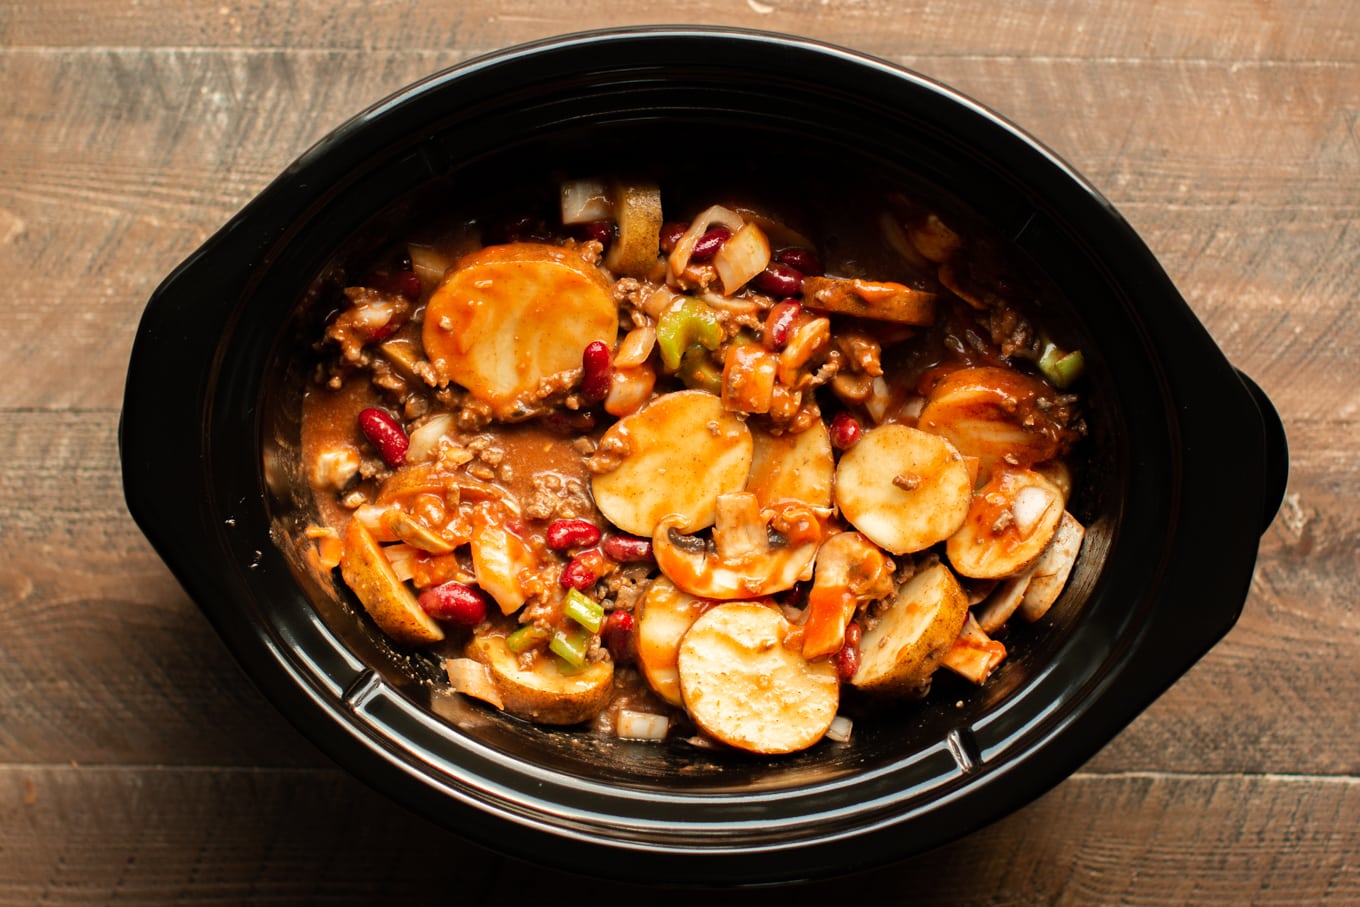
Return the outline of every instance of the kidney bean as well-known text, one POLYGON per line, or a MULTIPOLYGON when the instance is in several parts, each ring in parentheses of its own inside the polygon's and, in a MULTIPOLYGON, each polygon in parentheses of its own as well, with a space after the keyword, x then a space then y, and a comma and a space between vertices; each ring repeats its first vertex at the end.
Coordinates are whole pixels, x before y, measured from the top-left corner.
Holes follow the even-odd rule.
POLYGON ((767 316, 765 321, 763 338, 765 346, 773 350, 782 349, 788 342, 798 318, 802 311, 802 306, 796 302, 782 302, 773 306, 767 316))
POLYGON ((587 241, 597 241, 606 246, 614 237, 614 228, 612 222, 605 220, 596 220, 573 225, 570 232, 578 238, 587 241))
POLYGON ((373 408, 368 408, 361 411, 358 418, 360 430, 375 448, 388 466, 394 468, 401 465, 404 461, 409 444, 408 436, 396 419, 384 410, 373 408))
POLYGON ((635 638, 635 621, 633 615, 625 611, 613 611, 606 618, 601 630, 602 640, 616 663, 627 663, 635 660, 636 653, 635 638))
POLYGON ((789 247, 778 251, 772 256, 775 261, 791 267, 795 269, 805 276, 815 276, 823 274, 823 267, 817 255, 811 250, 800 247, 789 247))
POLYGON ((842 647, 833 658, 839 679, 843 682, 850 682, 857 671, 860 663, 860 644, 862 631, 859 625, 852 621, 846 627, 844 643, 842 647))
POLYGON ((753 278, 752 283, 757 290, 770 296, 784 298, 798 295, 801 291, 804 276, 801 272, 789 265, 772 260, 764 270, 753 278))
POLYGON ((474 626, 485 619, 487 608, 485 598, 479 590, 460 582, 452 580, 426 589, 418 595, 418 603, 426 613, 437 620, 446 621, 464 626, 474 626))
POLYGON ((857 442, 862 434, 862 428, 858 420, 845 411, 840 411, 832 420, 828 428, 832 444, 839 450, 847 450, 857 442))
POLYGON ((600 403, 607 397, 611 387, 613 371, 611 350, 606 343, 597 340, 589 343, 583 352, 582 359, 583 376, 581 388, 582 396, 590 403, 600 403))
POLYGON ((600 529, 592 523, 583 519, 559 519, 552 522, 548 527, 546 536, 548 547, 553 550, 561 551, 573 548, 589 547, 600 541, 601 535, 600 529))
POLYGON ((659 240, 660 251, 665 254, 669 254, 675 247, 688 228, 686 223, 673 221, 664 223, 661 228, 659 240))
POLYGON ((732 235, 731 230, 725 226, 720 224, 712 227, 699 237, 693 248, 690 258, 691 262, 705 262, 710 260, 732 235))
POLYGON ((589 549, 572 558, 563 569, 560 578, 560 584, 565 588, 587 591, 593 587, 603 574, 602 566, 599 562, 601 556, 598 549, 589 549))
POLYGON ((652 544, 650 539, 627 535, 611 535, 603 539, 601 546, 604 553, 613 560, 620 563, 646 562, 652 559, 652 544))

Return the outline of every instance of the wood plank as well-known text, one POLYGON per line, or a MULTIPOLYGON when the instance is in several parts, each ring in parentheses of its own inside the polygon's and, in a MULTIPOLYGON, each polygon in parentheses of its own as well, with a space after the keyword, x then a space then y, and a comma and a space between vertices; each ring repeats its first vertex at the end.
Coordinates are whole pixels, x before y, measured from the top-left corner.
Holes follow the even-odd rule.
MULTIPOLYGON (((160 279, 307 146, 367 102, 452 60, 453 54, 113 51, 72 54, 0 50, 0 82, 22 88, 0 100, 0 268, 12 275, 8 354, 0 364, 0 407, 116 407, 137 317, 160 279)), ((934 57, 940 74, 1022 122, 1094 180, 1136 226, 1231 357, 1275 392, 1297 393, 1306 418, 1323 418, 1343 406, 1349 392, 1346 342, 1357 318, 1349 275, 1360 269, 1360 160, 1355 129, 1360 116, 1360 65, 1291 64, 1285 79, 1277 66, 1170 61, 1136 62, 934 57), (1070 116, 1073 107, 1100 115, 1070 116)))
POLYGON ((347 0, 331 3, 270 0, 184 4, 166 0, 147 0, 123 15, 111 15, 95 0, 51 0, 41 5, 17 4, 0 21, 0 40, 11 46, 181 46, 391 49, 461 47, 482 50, 581 29, 666 22, 738 26, 806 35, 879 53, 895 53, 904 45, 942 54, 975 53, 997 56, 1147 57, 1280 60, 1357 59, 1357 13, 1351 5, 1314 0, 1284 4, 1243 4, 1225 0, 1202 0, 1194 4, 1150 4, 1127 0, 1101 0, 1084 5, 1080 17, 1059 0, 1023 0, 999 8, 983 0, 940 4, 919 0, 903 3, 827 3, 816 0, 728 3, 711 0, 677 0, 662 10, 639 0, 628 0, 590 9, 562 0, 508 0, 476 7, 422 0, 396 5, 347 0))
MULTIPOLYGON (((465 905, 527 903, 589 888, 592 897, 644 897, 654 905, 691 905, 698 891, 603 882, 490 854, 402 810, 348 777, 333 771, 8 766, 0 769, 0 904, 77 904, 127 901, 143 905, 229 903, 414 904, 455 898, 465 905)), ((899 898, 908 890, 914 905, 988 905, 1159 904, 1336 905, 1360 903, 1360 878, 1354 862, 1360 851, 1360 784, 1350 780, 1291 777, 1108 775, 1081 773, 1002 821, 924 856, 843 878, 741 893, 743 904, 810 903, 843 896, 899 898)))
MULTIPOLYGON (((27 762, 315 765, 320 758, 248 683, 207 624, 143 540, 124 509, 113 435, 117 416, 112 412, 24 411, 0 419, 0 448, 12 453, 0 463, 0 500, 40 502, 6 515, 0 527, 7 556, 0 564, 0 761, 27 762)), ((1295 421, 1297 451, 1289 494, 1281 516, 1263 538, 1256 578, 1242 618, 1226 640, 1095 759, 1103 772, 1159 768, 1196 772, 1297 772, 1360 775, 1360 738, 1336 732, 1354 724, 1354 702, 1360 701, 1360 641, 1353 604, 1360 596, 1360 564, 1355 557, 1355 539, 1360 538, 1360 464, 1336 435, 1336 424, 1295 421)))

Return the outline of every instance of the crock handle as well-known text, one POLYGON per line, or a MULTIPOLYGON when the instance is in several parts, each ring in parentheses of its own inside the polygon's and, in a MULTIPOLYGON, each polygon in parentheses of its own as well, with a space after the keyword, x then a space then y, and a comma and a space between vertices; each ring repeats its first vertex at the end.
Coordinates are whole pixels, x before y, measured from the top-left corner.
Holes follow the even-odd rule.
POLYGON ((1256 382, 1239 369, 1235 369, 1239 378, 1248 390, 1260 413, 1265 437, 1266 480, 1263 517, 1261 528, 1263 533, 1275 518, 1283 499, 1287 483, 1289 468, 1289 454, 1287 437, 1280 417, 1272 402, 1256 382))

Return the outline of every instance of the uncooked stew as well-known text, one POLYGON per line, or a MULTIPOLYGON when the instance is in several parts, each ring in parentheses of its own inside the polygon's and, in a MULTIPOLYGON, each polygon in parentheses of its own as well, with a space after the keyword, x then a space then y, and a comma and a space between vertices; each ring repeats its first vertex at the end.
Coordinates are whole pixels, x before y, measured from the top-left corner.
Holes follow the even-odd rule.
POLYGON ((553 181, 548 205, 486 217, 476 212, 413 230, 347 280, 318 340, 319 362, 304 405, 303 457, 320 515, 307 532, 318 565, 337 572, 370 618, 395 645, 429 653, 455 693, 528 721, 638 740, 679 739, 773 755, 852 738, 853 704, 924 696, 940 671, 983 685, 1006 656, 1014 625, 1040 620, 1062 592, 1085 536, 1069 505, 1084 426, 1078 395, 1084 360, 1046 333, 1038 290, 998 249, 945 212, 897 192, 845 197, 809 215, 746 199, 678 194, 652 180, 587 177, 553 181))

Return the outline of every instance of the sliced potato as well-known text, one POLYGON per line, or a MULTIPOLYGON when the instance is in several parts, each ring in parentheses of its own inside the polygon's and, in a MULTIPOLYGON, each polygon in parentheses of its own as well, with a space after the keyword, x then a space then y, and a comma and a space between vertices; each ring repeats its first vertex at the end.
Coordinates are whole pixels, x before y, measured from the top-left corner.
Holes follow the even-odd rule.
POLYGON ((990 478, 974 495, 963 525, 946 542, 945 551, 951 565, 963 576, 980 579, 996 579, 1020 574, 1034 564, 1052 539, 1064 513, 1061 491, 1039 473, 1027 469, 1005 468, 995 470, 990 478))
POLYGON ((806 661, 798 651, 784 644, 791 627, 774 608, 751 602, 731 602, 711 608, 695 621, 681 642, 678 658, 680 684, 685 707, 696 723, 710 735, 726 744, 757 753, 774 754, 803 750, 822 738, 835 716, 839 705, 839 680, 830 660, 806 661))
POLYGON ((651 180, 631 183, 616 183, 611 186, 612 210, 618 229, 618 236, 606 252, 605 265, 618 275, 646 278, 659 267, 660 254, 659 250, 662 221, 662 209, 659 186, 651 180))
POLYGON ((639 411, 618 421, 603 434, 601 449, 616 447, 625 451, 618 466, 592 478, 592 490, 597 505, 606 518, 626 532, 651 538, 662 519, 675 514, 691 532, 710 525, 715 517, 715 503, 719 494, 741 490, 746 482, 754 449, 751 434, 742 420, 724 410, 720 398, 700 390, 683 390, 656 397, 639 411))
POLYGON ((966 595, 947 566, 937 563, 915 575, 899 589, 877 623, 863 633, 860 645, 860 664, 851 683, 867 692, 914 695, 922 692, 960 634, 968 614, 966 595))
POLYGON ((941 436, 891 422, 871 429, 843 454, 835 472, 835 500, 845 518, 874 543, 894 554, 920 551, 954 534, 968 513, 972 487, 968 468, 956 448, 941 436))
POLYGON ((892 282, 877 282, 854 278, 810 276, 804 279, 803 288, 804 305, 812 310, 850 315, 870 319, 912 325, 931 325, 934 321, 936 294, 892 282))
POLYGON ((582 351, 593 341, 605 341, 612 349, 618 333, 618 315, 609 284, 601 271, 571 250, 538 243, 517 243, 488 247, 464 258, 432 294, 425 312, 422 337, 426 354, 440 383, 455 382, 491 407, 498 419, 518 418, 523 397, 535 394, 548 379, 560 380, 581 368, 582 351))
POLYGON ((682 592, 662 576, 654 581, 635 612, 636 625, 635 636, 637 658, 644 677, 655 692, 672 705, 683 706, 679 681, 678 658, 680 642, 693 623, 713 603, 682 592))
POLYGON ((1060 451, 1060 428, 1034 403, 1042 396, 1055 394, 1041 381, 1004 367, 977 367, 957 370, 942 378, 929 393, 917 423, 920 428, 946 437, 965 455, 978 457, 986 469, 1000 461, 1028 467, 1051 459, 1060 451))
POLYGON ((1033 621, 1042 617, 1061 594, 1076 561, 1085 536, 1085 529, 1070 513, 1064 512, 1052 540, 1031 569, 1031 578, 1025 590, 1020 606, 1020 613, 1026 620, 1033 621))
POLYGON ((607 660, 590 663, 580 671, 568 674, 560 670, 557 661, 550 653, 538 652, 529 668, 522 667, 516 655, 507 647, 504 638, 499 636, 476 637, 469 646, 469 655, 486 665, 506 712, 522 718, 544 724, 559 725, 577 724, 595 716, 607 705, 613 690, 613 663, 607 660))
POLYGON ((357 519, 351 519, 346 530, 340 565, 343 579, 382 631, 399 643, 414 646, 427 645, 444 639, 445 635, 441 627, 420 606, 414 594, 399 578, 379 545, 365 526, 357 519))
POLYGON ((975 612, 976 620, 980 630, 985 633, 994 633, 1007 622, 1020 606, 1032 575, 1032 568, 1021 573, 998 582, 996 586, 975 612))
POLYGON ((805 431, 773 435, 758 428, 752 428, 753 457, 745 489, 756 494, 762 506, 766 507, 783 500, 799 501, 815 508, 831 507, 835 464, 828 430, 824 421, 817 419, 805 431))

